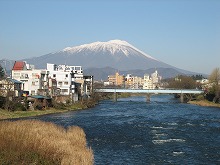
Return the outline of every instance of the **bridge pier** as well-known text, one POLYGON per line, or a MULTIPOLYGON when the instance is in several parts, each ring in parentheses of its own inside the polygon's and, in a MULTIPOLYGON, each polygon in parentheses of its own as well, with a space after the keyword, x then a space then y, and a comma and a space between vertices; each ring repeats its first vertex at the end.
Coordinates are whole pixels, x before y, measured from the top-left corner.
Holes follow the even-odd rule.
POLYGON ((116 102, 117 102, 117 92, 114 92, 113 97, 113 101, 116 102))
POLYGON ((180 95, 180 102, 183 103, 184 103, 184 94, 182 92, 180 95))
POLYGON ((150 101, 150 96, 152 96, 148 93, 146 96, 146 102, 149 103, 150 101))

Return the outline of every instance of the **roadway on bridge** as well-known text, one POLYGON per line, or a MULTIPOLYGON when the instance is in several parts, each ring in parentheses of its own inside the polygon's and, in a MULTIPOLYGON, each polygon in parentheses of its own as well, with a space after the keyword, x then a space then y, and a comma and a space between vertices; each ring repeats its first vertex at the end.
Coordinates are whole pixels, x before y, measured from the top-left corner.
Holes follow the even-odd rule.
POLYGON ((203 90, 191 89, 106 89, 102 88, 104 89, 96 89, 95 92, 106 93, 146 93, 153 94, 151 93, 158 94, 201 94, 205 92, 203 90))

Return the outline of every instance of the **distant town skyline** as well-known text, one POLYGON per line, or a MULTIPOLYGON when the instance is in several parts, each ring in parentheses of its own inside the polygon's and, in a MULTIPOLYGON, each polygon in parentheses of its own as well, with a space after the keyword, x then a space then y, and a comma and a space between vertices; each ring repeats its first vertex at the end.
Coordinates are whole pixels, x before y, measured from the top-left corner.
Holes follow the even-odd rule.
POLYGON ((113 0, 84 0, 80 1, 60 0, 41 0, 37 1, 19 0, 0 0, 0 59, 22 60, 21 59, 44 55, 53 52, 61 50, 67 47, 71 47, 98 41, 107 41, 116 39, 125 40, 147 54, 161 61, 179 68, 200 73, 210 74, 213 69, 220 66, 220 1, 216 0, 181 0, 177 1, 171 0, 113 0))

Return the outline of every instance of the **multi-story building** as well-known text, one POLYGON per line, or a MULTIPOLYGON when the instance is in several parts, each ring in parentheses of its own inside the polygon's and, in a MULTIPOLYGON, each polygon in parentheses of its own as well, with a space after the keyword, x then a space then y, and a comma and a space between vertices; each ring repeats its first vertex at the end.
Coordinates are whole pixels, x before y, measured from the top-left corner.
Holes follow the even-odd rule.
POLYGON ((128 88, 132 88, 133 84, 133 78, 131 74, 127 74, 125 77, 125 87, 128 88))
POLYGON ((125 87, 128 88, 135 89, 139 89, 143 87, 143 78, 136 76, 132 76, 131 74, 127 74, 127 76, 125 78, 125 87))
POLYGON ((154 88, 152 78, 148 75, 150 74, 145 74, 144 76, 144 80, 143 89, 153 89, 154 88))
POLYGON ((143 88, 144 80, 142 77, 134 76, 133 79, 133 83, 132 88, 135 89, 142 89, 143 88))
POLYGON ((48 95, 49 90, 48 89, 48 73, 50 73, 46 70, 42 70, 36 69, 35 70, 33 65, 30 65, 23 61, 16 61, 12 69, 12 79, 15 79, 22 82, 22 90, 28 95, 36 95, 40 94, 44 95, 48 95))
POLYGON ((160 75, 159 77, 158 71, 157 73, 157 69, 155 72, 151 74, 151 77, 149 74, 145 74, 144 76, 144 80, 143 89, 152 89, 159 88, 161 79, 162 79, 160 75))
POLYGON ((159 85, 161 81, 162 77, 160 76, 159 75, 157 70, 155 70, 155 72, 151 74, 151 76, 154 88, 159 87, 159 85))
POLYGON ((81 84, 83 81, 83 71, 81 66, 77 66, 59 65, 47 63, 47 71, 49 71, 49 78, 54 79, 56 80, 57 86, 57 90, 59 95, 67 95, 71 96, 73 101, 77 101, 81 90, 81 84))
POLYGON ((85 76, 83 75, 83 71, 81 66, 75 66, 61 65, 51 64, 47 63, 47 71, 49 71, 49 77, 56 80, 57 84, 57 90, 60 92, 57 92, 61 95, 71 95, 73 100, 73 101, 77 101, 79 96, 88 96, 90 95, 92 91, 93 81, 93 76, 85 76))
POLYGON ((117 71, 115 74, 116 75, 109 75, 108 77, 108 81, 110 85, 123 86, 125 85, 125 79, 124 75, 120 75, 117 71))
POLYGON ((86 76, 82 77, 84 78, 83 93, 83 96, 91 96, 91 95, 93 92, 93 80, 94 82, 93 76, 86 76))
POLYGON ((56 65, 54 64, 47 64, 47 69, 42 70, 34 69, 34 66, 22 61, 16 61, 13 67, 12 72, 12 78, 22 82, 22 89, 24 94, 31 95, 48 95, 52 96, 63 95, 70 96, 74 102, 79 100, 79 96, 87 96, 91 95, 93 84, 93 76, 83 76, 83 71, 81 66, 56 65))

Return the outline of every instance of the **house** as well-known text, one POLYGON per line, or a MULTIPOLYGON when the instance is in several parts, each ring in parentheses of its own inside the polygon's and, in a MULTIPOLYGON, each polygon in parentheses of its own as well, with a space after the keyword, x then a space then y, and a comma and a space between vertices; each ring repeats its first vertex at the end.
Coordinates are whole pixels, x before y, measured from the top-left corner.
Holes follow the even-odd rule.
POLYGON ((60 95, 67 96, 71 96, 72 100, 74 101, 78 101, 80 96, 87 96, 91 95, 93 83, 93 76, 84 76, 83 74, 83 70, 81 66, 77 66, 59 65, 47 63, 47 70, 49 73, 49 79, 55 79, 57 84, 57 90, 60 95))
POLYGON ((0 96, 5 97, 9 96, 10 97, 20 97, 22 93, 22 88, 21 90, 22 84, 22 82, 14 79, 8 78, 6 79, 4 79, 0 80, 0 96))
POLYGON ((22 89, 26 95, 37 95, 39 94, 44 95, 48 95, 49 92, 48 87, 48 78, 49 72, 46 70, 35 69, 33 65, 28 64, 24 61, 15 61, 14 65, 12 69, 12 79, 15 79, 22 82, 22 89))

